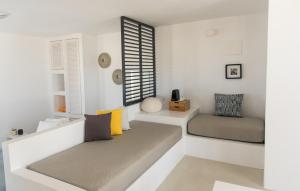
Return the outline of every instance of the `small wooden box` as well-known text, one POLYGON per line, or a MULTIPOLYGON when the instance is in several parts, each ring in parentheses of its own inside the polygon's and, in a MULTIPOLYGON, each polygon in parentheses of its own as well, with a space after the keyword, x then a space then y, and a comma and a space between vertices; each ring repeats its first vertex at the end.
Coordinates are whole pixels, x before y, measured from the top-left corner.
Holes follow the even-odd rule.
POLYGON ((184 100, 182 101, 169 101, 169 110, 174 111, 182 111, 182 112, 186 111, 190 109, 190 100, 184 100))

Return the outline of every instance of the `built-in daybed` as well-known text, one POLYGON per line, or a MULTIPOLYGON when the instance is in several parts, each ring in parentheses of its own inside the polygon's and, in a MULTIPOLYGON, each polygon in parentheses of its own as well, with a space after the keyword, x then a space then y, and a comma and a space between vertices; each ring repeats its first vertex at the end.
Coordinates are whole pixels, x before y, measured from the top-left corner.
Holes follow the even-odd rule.
POLYGON ((185 139, 186 148, 185 153, 188 155, 234 164, 256 168, 260 169, 264 169, 264 122, 262 119, 242 117, 243 118, 217 116, 198 113, 198 114, 191 118, 187 124, 185 139))
MULTIPOLYGON (((184 154, 196 157, 229 163, 244 166, 256 168, 260 169, 264 169, 264 144, 256 143, 243 142, 217 138, 213 138, 206 136, 193 135, 188 133, 187 127, 197 116, 202 115, 199 110, 199 108, 194 106, 189 111, 185 112, 176 112, 167 110, 163 110, 159 112, 150 114, 143 112, 138 112, 135 117, 135 119, 145 121, 153 122, 157 122, 167 124, 180 125, 183 131, 184 149, 184 154)), ((232 130, 226 130, 229 134, 232 130)), ((262 123, 259 124, 263 124, 263 120, 258 120, 262 123)), ((223 119, 226 117, 220 117, 223 119)), ((221 124, 223 125, 223 121, 221 124)))
POLYGON ((32 164, 28 166, 29 169, 71 184, 84 189, 94 191, 112 191, 125 190, 157 160, 175 144, 181 139, 181 128, 176 126, 163 124, 137 121, 130 122, 131 130, 125 131, 122 136, 117 136, 108 141, 98 141, 82 143, 69 149, 32 164))
POLYGON ((67 191, 83 191, 90 190, 94 191, 103 190, 155 190, 168 174, 180 160, 183 156, 182 130, 180 126, 138 121, 132 121, 130 125, 132 129, 125 131, 123 135, 117 136, 112 140, 89 142, 83 143, 84 127, 84 120, 79 120, 63 126, 26 136, 19 139, 6 142, 3 145, 7 191, 14 191, 18 190, 27 191, 52 191, 56 190, 67 191))
POLYGON ((258 118, 248 117, 228 117, 220 116, 205 114, 198 114, 188 122, 187 133, 191 135, 213 138, 229 140, 245 142, 252 143, 264 143, 264 120, 258 118))

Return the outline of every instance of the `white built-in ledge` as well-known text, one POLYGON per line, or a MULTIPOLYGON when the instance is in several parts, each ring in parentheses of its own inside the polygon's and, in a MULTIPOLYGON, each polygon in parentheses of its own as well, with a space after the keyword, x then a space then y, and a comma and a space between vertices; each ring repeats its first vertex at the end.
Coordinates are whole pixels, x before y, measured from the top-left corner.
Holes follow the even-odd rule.
POLYGON ((250 167, 261 169, 264 169, 264 144, 247 143, 235 141, 218 139, 191 135, 187 134, 187 125, 188 121, 200 112, 201 112, 199 108, 194 106, 189 111, 183 112, 170 111, 166 109, 155 113, 149 113, 141 111, 136 113, 135 120, 138 120, 152 122, 175 125, 181 126, 182 128, 183 139, 185 147, 184 151, 185 155, 188 155, 196 157, 218 161, 233 164, 250 167))
POLYGON ((172 111, 165 109, 158 112, 153 113, 149 113, 141 111, 136 114, 135 119, 136 120, 146 121, 151 122, 162 123, 167 124, 178 125, 186 127, 187 122, 199 112, 199 107, 193 106, 195 107, 191 107, 189 111, 183 112, 172 111))

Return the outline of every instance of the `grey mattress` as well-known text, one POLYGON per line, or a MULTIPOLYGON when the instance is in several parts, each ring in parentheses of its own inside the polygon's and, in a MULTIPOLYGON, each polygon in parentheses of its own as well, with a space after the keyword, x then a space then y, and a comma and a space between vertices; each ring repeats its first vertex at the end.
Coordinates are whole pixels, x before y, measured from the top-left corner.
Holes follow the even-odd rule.
POLYGON ((84 189, 94 191, 117 191, 124 190, 149 168, 157 160, 182 138, 181 127, 155 123, 136 121, 132 121, 130 125, 132 129, 124 132, 124 134, 116 137, 112 140, 90 142, 80 144, 64 151, 32 164, 27 168, 40 173, 60 180, 84 189))
POLYGON ((239 141, 245 142, 256 143, 264 143, 264 120, 257 118, 251 118, 247 117, 239 118, 218 116, 203 114, 199 114, 189 121, 188 126, 188 134, 207 137, 223 139, 239 141))

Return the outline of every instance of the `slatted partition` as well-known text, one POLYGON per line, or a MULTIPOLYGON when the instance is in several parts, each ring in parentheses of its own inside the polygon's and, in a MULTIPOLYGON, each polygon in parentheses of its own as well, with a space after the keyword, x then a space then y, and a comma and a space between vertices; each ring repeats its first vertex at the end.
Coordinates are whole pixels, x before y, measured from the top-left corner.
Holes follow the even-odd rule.
POLYGON ((126 17, 121 17, 122 56, 123 85, 123 104, 126 106, 134 104, 140 102, 144 99, 148 97, 156 97, 156 84, 155 51, 155 32, 154 27, 148 25, 134 20, 126 17))

